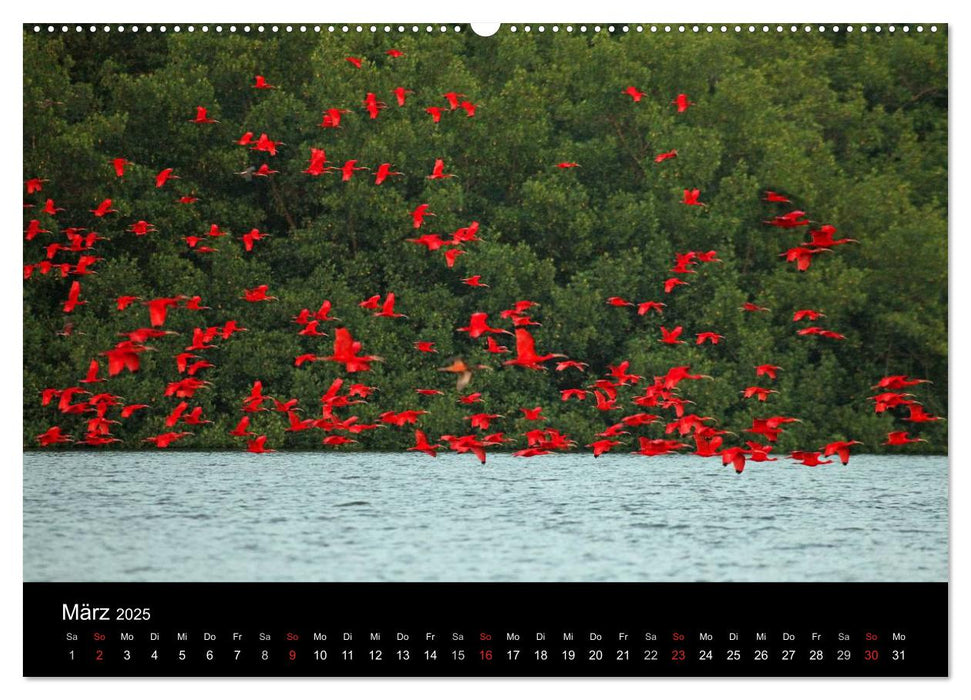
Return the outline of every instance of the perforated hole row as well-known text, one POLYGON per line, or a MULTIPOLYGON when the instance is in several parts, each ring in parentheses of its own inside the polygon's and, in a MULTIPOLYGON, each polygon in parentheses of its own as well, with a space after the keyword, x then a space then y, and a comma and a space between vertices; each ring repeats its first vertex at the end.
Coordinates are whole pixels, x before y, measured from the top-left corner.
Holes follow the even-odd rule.
MULTIPOLYGON (((621 34, 626 33, 780 33, 859 33, 938 32, 938 25, 753 25, 667 25, 635 25, 520 25, 502 25, 499 32, 520 33, 564 32, 568 34, 601 33, 621 34)), ((34 33, 105 32, 214 33, 332 33, 459 33, 470 29, 459 25, 276 25, 208 25, 32 25, 34 33)))

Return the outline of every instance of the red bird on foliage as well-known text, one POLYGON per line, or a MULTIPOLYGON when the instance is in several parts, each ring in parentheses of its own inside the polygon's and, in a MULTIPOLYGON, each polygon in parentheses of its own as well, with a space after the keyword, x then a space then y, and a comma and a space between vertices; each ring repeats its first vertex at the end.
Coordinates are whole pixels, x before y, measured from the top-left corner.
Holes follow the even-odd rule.
POLYGON ((675 150, 665 152, 661 153, 655 156, 654 160, 656 163, 660 163, 666 160, 677 157, 679 151, 675 150))
POLYGON ((448 174, 444 173, 444 159, 436 159, 433 168, 432 173, 425 179, 442 179, 456 177, 454 174, 448 174))
POLYGON ((193 123, 219 123, 217 120, 213 119, 208 116, 207 108, 200 106, 196 106, 196 114, 193 119, 187 120, 193 123))
POLYGON ((426 435, 423 431, 415 429, 415 446, 407 448, 407 451, 418 451, 433 457, 437 457, 437 450, 442 448, 441 444, 430 444, 426 435))
POLYGON ((419 229, 424 222, 425 217, 435 215, 434 213, 429 211, 429 204, 421 204, 411 212, 411 216, 414 228, 419 229))
POLYGON ((97 207, 91 211, 95 217, 103 217, 110 213, 117 213, 118 210, 112 208, 112 199, 104 199, 97 207))
POLYGON ((255 75, 255 83, 251 86, 255 89, 274 89, 277 87, 266 82, 264 76, 260 75, 255 75))
POLYGON ((395 176, 401 176, 405 174, 401 172, 393 171, 390 163, 382 163, 375 172, 375 185, 381 185, 388 177, 395 176))
POLYGON ((244 289, 244 294, 241 298, 248 302, 256 302, 278 300, 278 297, 274 296, 268 296, 267 293, 269 288, 268 285, 261 285, 252 289, 244 289))
POLYGON ((708 206, 704 203, 699 201, 700 191, 697 187, 693 189, 684 189, 683 194, 682 203, 691 206, 708 206))
POLYGON ((919 442, 928 442, 924 439, 920 438, 913 438, 909 437, 907 432, 903 431, 894 431, 888 433, 886 441, 881 444, 896 446, 916 443, 919 442))
POLYGON ((683 331, 683 326, 678 326, 669 331, 663 326, 660 327, 662 336, 660 342, 670 345, 685 344, 686 341, 679 339, 683 331))
POLYGON ((850 457, 850 449, 855 445, 864 445, 861 441, 854 440, 848 441, 838 441, 829 443, 823 447, 823 456, 828 457, 833 455, 837 455, 844 466, 847 465, 850 457))
POLYGON ((79 305, 86 304, 87 301, 80 300, 81 287, 79 282, 75 281, 71 285, 68 296, 63 308, 64 313, 71 313, 79 305))
POLYGON ((504 365, 513 366, 519 366, 529 369, 540 370, 544 369, 542 363, 555 358, 565 358, 565 355, 557 353, 551 353, 540 355, 535 351, 535 341, 532 335, 524 328, 517 328, 515 332, 516 342, 516 357, 503 363, 504 365))
POLYGON ((646 93, 639 91, 636 87, 632 86, 628 86, 622 93, 631 97, 634 103, 640 102, 642 98, 646 93))
POLYGON ((686 94, 681 93, 677 95, 677 97, 670 103, 676 105, 678 113, 682 113, 686 111, 690 107, 696 103, 689 101, 689 100, 686 94))
POLYGON ((504 329, 490 327, 487 320, 488 314, 481 312, 475 312, 470 317, 469 324, 465 327, 460 327, 455 330, 463 332, 467 332, 472 339, 476 339, 487 333, 500 334, 513 334, 509 331, 504 329))
POLYGON ((173 174, 175 168, 165 168, 156 175, 155 182, 155 188, 162 188, 169 179, 179 179, 179 177, 173 174))
POLYGON ((413 94, 415 91, 401 87, 396 87, 393 91, 394 95, 395 95, 398 106, 401 107, 405 106, 406 98, 407 94, 413 94))

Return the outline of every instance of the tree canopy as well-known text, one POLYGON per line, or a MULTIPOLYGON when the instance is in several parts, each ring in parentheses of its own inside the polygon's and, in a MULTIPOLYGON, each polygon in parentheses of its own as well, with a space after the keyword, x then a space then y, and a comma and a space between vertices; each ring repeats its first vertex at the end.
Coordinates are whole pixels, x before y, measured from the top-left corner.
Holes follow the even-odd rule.
MULTIPOLYGON (((88 33, 47 36, 24 30, 24 179, 44 178, 41 191, 25 195, 24 368, 24 446, 57 423, 78 440, 93 413, 64 414, 40 401, 43 389, 77 386, 150 406, 113 425, 114 448, 142 448, 181 399, 162 395, 167 385, 185 378, 174 359, 200 330, 233 320, 246 329, 195 354, 213 364, 197 374, 208 383, 186 401, 211 421, 174 446, 199 449, 241 447, 230 433, 256 380, 274 398, 297 398, 305 419, 321 415, 320 399, 337 377, 377 388, 366 401, 338 412, 371 424, 385 411, 426 410, 416 425, 431 437, 469 433, 472 412, 501 414, 492 426, 524 448, 523 433, 538 426, 557 428, 583 447, 621 416, 641 410, 630 399, 673 366, 713 377, 680 385, 690 413, 717 418, 717 427, 737 433, 725 443, 743 444, 753 417, 797 416, 779 439, 777 450, 812 449, 832 440, 861 440, 865 451, 882 452, 888 431, 906 430, 927 440, 905 450, 947 452, 946 422, 907 423, 907 405, 875 413, 872 386, 889 374, 931 380, 906 389, 931 415, 947 415, 947 41, 945 35, 820 35, 522 34, 424 33, 148 34, 88 33), (527 299, 537 349, 588 363, 587 372, 505 366, 516 350, 513 335, 493 335, 511 354, 490 354, 482 338, 458 331, 476 311, 488 313, 490 325, 515 330, 499 312, 527 299), (145 300, 200 295, 204 311, 177 304, 161 328, 180 333, 148 340, 136 372, 123 370, 103 383, 78 384, 94 360, 123 340, 118 334, 150 326, 145 300), (641 383, 619 387, 618 411, 598 411, 593 401, 561 400, 562 390, 587 387, 625 360, 641 383), (336 327, 346 327, 367 353, 384 358, 361 373, 327 360, 294 365, 298 355, 331 355, 336 327), (856 241, 811 255, 805 271, 780 256, 826 224, 856 241), (482 392, 482 404, 460 404, 454 375, 436 371, 455 355, 486 366, 462 393, 482 392), (326 300, 340 321, 319 323, 326 337, 301 336, 292 318, 326 300), (312 149, 324 149, 328 166, 354 160, 372 172, 308 174, 312 149), (407 240, 434 232, 446 241, 475 222, 474 240, 433 251, 407 240), (376 318, 360 301, 390 292, 404 318, 376 318), (89 252, 69 248, 71 226, 104 235, 89 252), (713 251, 720 262, 692 263, 673 273, 677 253, 713 251), (762 223, 797 209, 811 225, 786 228, 762 223), (634 303, 663 301, 662 313, 606 303, 615 296, 634 303), (94 255, 90 276, 56 266, 94 255), (683 327, 683 345, 661 344, 661 328, 683 327), (251 303, 241 297, 262 284, 277 301, 251 303), (421 203, 435 214, 416 230, 410 213, 421 203), (740 393, 752 384, 774 390, 763 403, 740 393), (400 173, 376 186, 374 170, 384 162, 400 173), (825 312, 817 322, 792 321, 800 308, 825 312), (269 236, 246 250, 240 236, 255 229, 269 236), (775 381, 754 374, 764 362, 782 367, 775 381), (74 281, 85 304, 63 312, 74 281), (253 148, 260 134, 277 143, 275 155, 253 148), (546 422, 528 421, 520 409, 542 406, 546 422), (321 125, 329 109, 341 109, 339 129, 321 125), (842 340, 797 331, 814 326, 840 333, 842 340), (703 207, 684 204, 685 191, 697 188, 703 207), (437 158, 452 177, 428 179, 437 158), (444 94, 452 92, 472 106, 453 109, 444 94), (696 334, 711 331, 724 339, 697 345, 696 334), (156 188, 156 175, 168 167, 176 177, 156 188), (665 293, 663 283, 673 276, 689 283, 665 293), (98 217, 92 212, 107 198, 115 212, 98 217), (763 201, 767 190, 784 194, 790 203, 763 201), (416 351, 416 341, 433 341, 437 354, 416 351), (140 220, 154 227, 143 236, 130 230, 140 220), (128 160, 121 178, 112 169, 116 157, 128 160), (199 105, 215 123, 193 122, 199 105), (679 94, 694 102, 683 111, 673 104, 679 94), (118 296, 140 298, 120 312, 118 296), (449 268, 444 251, 462 250, 449 268), (418 395, 415 388, 439 389, 442 395, 418 395), (253 88, 257 74, 275 87, 253 88), (462 282, 476 274, 488 288, 462 282), (399 106, 394 89, 411 90, 399 106), (48 198, 63 212, 44 213, 48 198), (743 312, 746 301, 769 310, 743 312), (208 237, 213 223, 228 236, 208 237), (264 177, 248 167, 279 171, 264 177)), ((250 429, 278 449, 322 449, 320 431, 287 432, 287 413, 254 412, 250 429)), ((413 425, 358 433, 347 449, 402 450, 412 444, 413 425)), ((657 407, 663 419, 628 432, 660 439, 674 411, 657 407)))

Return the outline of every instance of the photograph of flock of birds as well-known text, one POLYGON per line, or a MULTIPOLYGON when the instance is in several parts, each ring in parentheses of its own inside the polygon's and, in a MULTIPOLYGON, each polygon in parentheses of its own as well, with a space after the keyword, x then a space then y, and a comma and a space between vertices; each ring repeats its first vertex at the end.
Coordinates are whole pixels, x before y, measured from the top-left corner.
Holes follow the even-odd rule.
POLYGON ((486 39, 461 26, 328 31, 328 27, 169 26, 151 31, 24 27, 24 282, 24 449, 57 450, 412 451, 417 466, 452 450, 476 467, 496 451, 532 459, 571 451, 591 456, 693 454, 726 474, 783 467, 842 469, 858 453, 947 454, 947 28, 908 32, 702 32, 508 27, 486 39))

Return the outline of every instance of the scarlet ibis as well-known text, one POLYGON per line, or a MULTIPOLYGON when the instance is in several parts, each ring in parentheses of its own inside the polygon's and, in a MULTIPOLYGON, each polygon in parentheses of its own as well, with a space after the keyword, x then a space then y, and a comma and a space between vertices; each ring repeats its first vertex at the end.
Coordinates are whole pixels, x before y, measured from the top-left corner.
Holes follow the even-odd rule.
POLYGON ((771 310, 767 307, 763 307, 751 302, 745 302, 741 308, 742 311, 749 312, 767 312, 771 310))
POLYGON ((721 340, 724 340, 725 336, 712 332, 703 332, 697 334, 696 344, 701 345, 706 342, 715 345, 719 344, 721 340))
POLYGON ((749 398, 756 397, 759 401, 764 402, 767 400, 769 394, 774 393, 779 393, 778 391, 756 386, 750 386, 745 388, 742 392, 744 398, 749 398))
POLYGON ((187 120, 193 123, 218 123, 218 121, 209 117, 208 114, 207 108, 197 105, 195 117, 193 119, 187 120))
POLYGON ((678 278, 669 278, 664 281, 664 292, 670 294, 677 286, 687 285, 688 283, 678 278))
POLYGON ((504 416, 498 414, 484 413, 477 413, 463 418, 468 421, 469 421, 471 426, 483 430, 488 430, 491 422, 499 418, 503 418, 504 416))
POLYGON ((117 213, 118 210, 112 208, 112 199, 105 199, 93 210, 91 210, 95 217, 103 217, 110 213, 117 213))
POLYGON ((774 380, 776 379, 778 370, 779 371, 783 369, 778 366, 770 364, 763 364, 755 366, 756 377, 765 375, 774 380))
POLYGON ((762 224, 783 228, 793 228, 810 225, 811 222, 805 218, 806 214, 803 210, 795 210, 786 214, 773 217, 771 220, 764 220, 762 224))
POLYGON ((466 251, 459 248, 452 248, 452 249, 444 251, 444 257, 446 261, 446 264, 449 269, 453 268, 456 259, 461 255, 465 254, 466 251))
POLYGON ((464 110, 467 118, 471 118, 475 116, 477 109, 480 105, 464 100, 459 103, 460 108, 464 110))
POLYGON ((796 332, 800 336, 817 335, 836 340, 845 340, 846 336, 837 332, 820 328, 815 326, 802 329, 796 332))
POLYGON ((48 198, 45 203, 44 207, 41 211, 52 216, 56 215, 57 212, 65 211, 65 209, 60 207, 56 207, 53 199, 48 198))
POLYGON ((251 453, 262 454, 274 452, 275 450, 264 447, 268 436, 264 435, 260 435, 247 443, 247 452, 251 453))
POLYGON ((389 106, 377 99, 373 92, 369 92, 364 98, 364 107, 367 111, 368 115, 372 119, 377 119, 382 110, 389 106))
POLYGON ((823 225, 818 229, 809 231, 811 240, 803 245, 807 246, 811 246, 819 248, 828 248, 849 243, 858 243, 858 240, 850 238, 843 238, 834 240, 832 236, 836 233, 836 228, 830 225, 823 225))
POLYGON ((473 287, 484 287, 488 289, 489 285, 481 282, 481 275, 474 275, 469 277, 460 279, 460 281, 468 286, 473 287))
POLYGON ((72 313, 77 306, 88 303, 80 298, 81 287, 79 281, 74 281, 71 286, 69 292, 68 297, 63 307, 64 313, 72 313))
POLYGON ((25 235, 27 241, 33 240, 39 233, 50 233, 49 230, 40 229, 40 221, 35 219, 30 221, 29 225, 25 231, 26 237, 25 235))
POLYGON ((453 111, 459 108, 459 98, 467 96, 465 94, 453 91, 443 94, 443 97, 448 101, 450 109, 453 111))
POLYGON ((570 169, 580 167, 578 163, 570 161, 571 162, 560 162, 556 164, 556 167, 560 169, 570 169))
POLYGON ((156 231, 156 229, 154 225, 143 220, 139 220, 131 225, 129 231, 133 233, 137 236, 143 236, 156 231))
POLYGON ((533 408, 520 408, 520 411, 524 414, 524 418, 529 421, 541 421, 547 419, 542 414, 542 406, 538 406, 533 408))
POLYGON ((665 303, 653 301, 645 301, 647 302, 642 302, 637 305, 637 313, 642 316, 647 314, 650 311, 654 311, 659 315, 663 314, 662 308, 667 307, 665 303))
POLYGON ((823 447, 823 456, 828 457, 837 454, 843 466, 847 465, 850 457, 850 449, 855 445, 862 445, 862 442, 854 440, 848 441, 837 441, 829 443, 823 447))
POLYGON ((115 173, 118 178, 122 178, 124 175, 126 166, 134 164, 122 157, 118 157, 111 160, 111 164, 115 173))
POLYGON ((423 431, 415 429, 415 446, 407 448, 407 451, 418 451, 433 457, 437 457, 437 450, 442 448, 441 444, 430 444, 426 435, 423 431))
POLYGON ((191 432, 168 432, 161 434, 145 438, 144 441, 153 443, 160 449, 169 447, 172 443, 192 434, 191 432))
POLYGON ((731 447, 721 451, 722 463, 725 465, 731 464, 737 474, 741 474, 744 469, 746 461, 746 455, 747 451, 740 447, 731 447))
POLYGON ((691 206, 708 206, 704 203, 699 201, 700 191, 697 187, 693 189, 684 189, 683 194, 682 203, 691 206))
POLYGON ((260 75, 255 75, 255 83, 251 86, 255 89, 274 89, 277 87, 266 82, 264 76, 260 75))
POLYGON ((616 307, 633 306, 635 304, 620 297, 613 296, 614 297, 609 297, 606 301, 607 304, 616 307))
POLYGON ((252 289, 244 289, 243 299, 248 302, 254 303, 264 301, 278 300, 278 297, 267 295, 268 289, 268 285, 261 285, 252 289))
POLYGON ((328 170, 328 166, 326 166, 326 155, 325 150, 311 147, 311 151, 310 162, 307 168, 302 171, 305 174, 309 174, 313 176, 319 176, 328 170))
POLYGON ((486 349, 489 353, 496 354, 504 354, 510 352, 508 347, 498 344, 494 338, 490 335, 491 336, 487 336, 487 345, 486 349))
POLYGON ((569 369, 576 369, 582 372, 588 367, 588 363, 571 360, 564 360, 556 364, 555 370, 559 372, 569 369))
POLYGON ((914 379, 904 375, 892 375, 883 377, 877 384, 870 388, 880 388, 894 390, 899 390, 908 387, 924 383, 931 383, 926 379, 914 379))
POLYGON ((322 128, 341 128, 341 122, 344 114, 349 114, 351 110, 336 108, 329 108, 323 113, 321 122, 318 126, 322 128))
POLYGON ((349 56, 344 59, 356 68, 360 69, 362 66, 362 59, 357 57, 349 56))
POLYGON ((435 343, 431 341, 417 341, 412 345, 419 351, 425 353, 437 353, 437 351, 434 347, 435 343))
POLYGON ((62 432, 62 429, 58 426, 53 426, 43 433, 37 436, 36 439, 43 448, 54 444, 72 442, 72 436, 62 432))
POLYGON ((892 445, 896 446, 901 445, 910 444, 918 442, 927 442, 927 440, 920 438, 913 438, 909 437, 907 432, 903 431, 893 431, 888 433, 887 439, 882 445, 892 445))
POLYGON ((510 331, 503 329, 490 327, 487 320, 488 314, 481 312, 477 312, 470 315, 469 324, 465 327, 460 327, 455 330, 469 333, 470 338, 475 339, 487 333, 499 334, 499 333, 511 335, 510 331))
POLYGON ((331 361, 344 365, 345 369, 349 374, 361 371, 370 371, 372 362, 379 362, 384 359, 375 355, 358 355, 362 348, 362 344, 354 340, 349 331, 343 327, 337 327, 334 334, 334 346, 332 355, 320 359, 331 361))
POLYGON ((517 328, 515 332, 516 344, 516 356, 514 359, 505 361, 503 365, 514 366, 518 366, 530 369, 539 370, 545 369, 541 364, 553 358, 565 358, 565 355, 558 353, 549 353, 542 355, 537 354, 535 347, 535 341, 532 335, 524 328, 517 328))
POLYGON ((356 165, 358 161, 355 158, 347 161, 338 169, 341 173, 341 178, 342 182, 347 182, 351 180, 355 172, 362 171, 367 171, 370 169, 365 166, 358 166, 356 165))
POLYGON ((395 313, 394 308, 396 300, 394 293, 388 293, 381 307, 381 310, 373 314, 374 317, 399 318, 407 318, 407 316, 399 313, 395 313))
POLYGON ((233 429, 228 433, 231 435, 237 437, 247 437, 255 435, 255 434, 249 431, 250 416, 244 416, 233 429))
POLYGON ((639 91, 635 86, 629 86, 621 93, 630 96, 634 103, 640 102, 642 98, 646 93, 639 91))
POLYGON ((440 107, 432 106, 428 107, 423 110, 430 115, 431 115, 433 123, 440 123, 441 118, 444 110, 440 107))
POLYGON ((685 341, 679 339, 679 338, 683 331, 683 326, 678 326, 669 331, 663 326, 660 327, 662 336, 660 342, 671 345, 680 344, 685 344, 685 341))
POLYGON ((179 179, 179 176, 173 174, 174 168, 169 167, 162 170, 156 175, 155 182, 155 188, 162 188, 169 179, 179 179))
POLYGON ((831 464, 832 460, 821 460, 821 452, 805 451, 791 451, 791 458, 806 466, 817 466, 825 464, 831 464))
POLYGON ((914 395, 906 393, 885 392, 868 398, 875 401, 875 413, 880 413, 884 412, 888 409, 903 405, 908 406, 916 402, 907 398, 914 395))
POLYGON ((912 403, 906 407, 909 409, 909 415, 905 418, 903 420, 914 423, 932 422, 942 420, 944 419, 940 417, 928 414, 920 404, 916 403, 912 403))
POLYGON ((682 113, 686 111, 689 107, 695 104, 689 100, 687 95, 683 93, 677 95, 675 99, 670 103, 676 105, 678 113, 682 113))
POLYGON ((413 94, 414 91, 403 87, 396 87, 393 91, 394 95, 395 95, 398 106, 401 107, 405 106, 406 98, 407 94, 413 94))
POLYGON ((787 262, 791 262, 796 264, 797 270, 804 271, 808 269, 811 265, 813 256, 826 252, 833 252, 828 248, 809 248, 801 246, 797 246, 786 251, 780 254, 780 257, 785 257, 787 262))
POLYGON ((81 383, 97 383, 105 381, 103 378, 98 377, 99 367, 99 362, 95 358, 90 364, 85 379, 81 379, 81 383))
POLYGON ((444 159, 436 159, 433 168, 432 173, 425 179, 442 179, 456 177, 454 174, 446 174, 444 171, 444 159))
POLYGON ((430 205, 426 204, 421 204, 414 210, 411 213, 414 228, 419 229, 424 222, 425 217, 436 215, 432 212, 428 211, 430 205))
POLYGON ((121 419, 126 419, 132 416, 135 412, 149 408, 149 404, 130 404, 122 407, 120 414, 121 419))
POLYGON ((825 317, 825 314, 819 311, 810 309, 803 309, 799 310, 796 310, 793 315, 793 322, 798 322, 804 319, 809 319, 810 321, 814 321, 822 317, 825 317))
POLYGON ((767 202, 786 203, 791 203, 790 199, 784 195, 780 194, 776 192, 767 190, 763 195, 762 200, 767 202))

